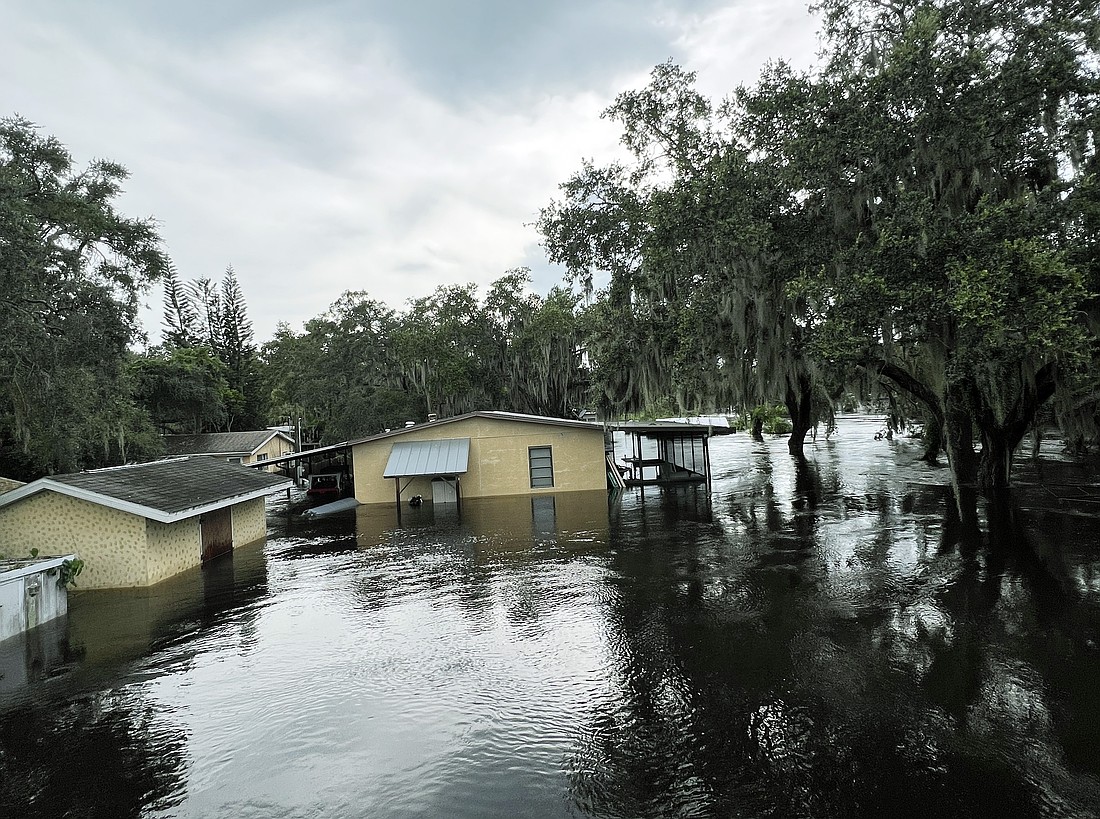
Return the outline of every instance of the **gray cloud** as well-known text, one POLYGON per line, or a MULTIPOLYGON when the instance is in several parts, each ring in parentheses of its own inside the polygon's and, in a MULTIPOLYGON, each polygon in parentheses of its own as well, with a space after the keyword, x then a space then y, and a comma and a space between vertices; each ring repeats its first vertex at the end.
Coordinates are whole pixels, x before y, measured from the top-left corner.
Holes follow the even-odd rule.
MULTIPOLYGON (((534 268, 536 289, 544 293, 561 275, 543 261, 531 223, 584 156, 604 161, 617 154, 617 132, 598 116, 618 91, 641 86, 653 65, 670 57, 699 72, 700 87, 716 97, 753 78, 765 58, 787 56, 805 64, 813 48, 813 24, 797 0, 708 3, 568 0, 536 7, 500 0, 461 4, 437 2, 203 2, 164 4, 124 0, 95 3, 46 0, 9 9, 0 36, 0 114, 24 114, 68 145, 79 162, 109 156, 132 171, 122 208, 133 216, 154 214, 182 278, 217 277, 232 263, 241 282, 259 339, 268 337, 280 319, 297 328, 349 289, 363 289, 395 306, 445 283, 474 281, 483 285, 520 264, 534 268)), ((154 334, 160 321, 159 293, 151 293, 146 320, 154 334)))

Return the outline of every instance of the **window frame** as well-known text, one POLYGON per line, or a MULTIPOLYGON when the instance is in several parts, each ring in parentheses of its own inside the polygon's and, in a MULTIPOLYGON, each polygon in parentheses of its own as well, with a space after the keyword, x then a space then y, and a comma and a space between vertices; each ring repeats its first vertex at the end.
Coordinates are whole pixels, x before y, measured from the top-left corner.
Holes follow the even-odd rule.
POLYGON ((528 453, 529 481, 531 489, 541 489, 554 488, 553 446, 548 445, 528 446, 528 453), (536 470, 540 470, 540 474, 536 474, 536 470), (536 456, 536 450, 540 453, 536 456), (535 465, 538 458, 539 463, 535 465), (545 451, 545 455, 540 454, 545 451), (540 462, 545 460, 545 464, 540 462))

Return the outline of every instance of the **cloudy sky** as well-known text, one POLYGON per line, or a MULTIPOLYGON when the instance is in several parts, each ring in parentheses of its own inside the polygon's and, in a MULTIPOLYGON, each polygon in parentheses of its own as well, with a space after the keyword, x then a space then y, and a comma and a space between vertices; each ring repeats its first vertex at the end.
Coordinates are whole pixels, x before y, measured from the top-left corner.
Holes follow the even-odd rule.
MULTIPOLYGON (((716 99, 754 78, 764 61, 779 58, 807 67, 817 51, 816 25, 801 0, 560 0, 542 4, 515 0, 172 0, 0 0, 0 116, 20 114, 63 141, 80 165, 95 157, 118 161, 132 173, 120 208, 129 216, 153 216, 182 279, 219 278, 231 264, 242 285, 258 341, 267 340, 280 320, 300 332, 303 321, 320 314, 346 290, 363 290, 396 308, 447 283, 488 283, 513 267, 532 267, 535 291, 544 294, 563 274, 546 263, 532 221, 584 158, 607 161, 616 155, 618 132, 598 115, 621 91, 643 87, 653 66, 670 58, 699 75, 699 88, 716 99)), ((143 317, 154 342, 160 326, 161 294, 153 290, 143 317)))

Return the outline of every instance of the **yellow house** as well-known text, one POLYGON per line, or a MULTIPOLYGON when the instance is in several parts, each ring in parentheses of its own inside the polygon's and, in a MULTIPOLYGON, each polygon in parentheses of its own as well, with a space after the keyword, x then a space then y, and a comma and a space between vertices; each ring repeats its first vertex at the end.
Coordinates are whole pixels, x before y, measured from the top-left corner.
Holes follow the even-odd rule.
POLYGON ((295 451, 294 439, 280 430, 265 430, 218 433, 163 435, 166 456, 182 456, 203 455, 221 458, 231 463, 252 465, 289 454, 295 451))
POLYGON ((0 555, 25 556, 33 549, 44 555, 74 553, 86 564, 77 582, 82 589, 149 586, 233 549, 266 537, 265 496, 292 485, 284 478, 205 457, 169 459, 155 462, 42 478, 0 495, 0 555))
POLYGON ((588 422, 486 410, 425 423, 375 436, 351 443, 355 497, 362 504, 395 503, 418 496, 440 504, 466 498, 545 494, 589 490, 607 490, 606 461, 603 428, 588 422))

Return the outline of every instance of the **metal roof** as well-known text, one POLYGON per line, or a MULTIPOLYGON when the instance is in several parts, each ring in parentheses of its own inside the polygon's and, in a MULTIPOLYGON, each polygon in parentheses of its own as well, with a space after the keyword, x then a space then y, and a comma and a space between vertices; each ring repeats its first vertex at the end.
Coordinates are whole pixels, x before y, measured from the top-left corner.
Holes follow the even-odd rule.
POLYGON ((622 421, 618 422, 607 422, 606 427, 611 430, 621 431, 630 434, 651 437, 708 437, 711 433, 711 427, 707 425, 666 421, 622 421))
POLYGON ((316 447, 245 465, 251 468, 264 468, 272 466, 277 466, 298 461, 306 461, 310 462, 316 457, 350 451, 351 443, 347 441, 322 447, 316 447))
POLYGON ((468 470, 470 438, 456 438, 425 441, 396 442, 393 446, 382 477, 387 478, 436 475, 454 475, 464 473, 468 470))
POLYGON ((414 425, 396 429, 366 437, 349 441, 347 445, 351 446, 406 434, 420 432, 429 427, 436 427, 458 422, 473 418, 478 418, 497 421, 514 421, 539 425, 561 426, 581 429, 603 431, 599 424, 573 419, 566 419, 500 411, 474 411, 465 414, 437 420, 419 423, 414 425))
POLYGON ((333 453, 350 450, 357 445, 405 435, 411 433, 419 433, 429 427, 437 427, 473 418, 478 418, 501 421, 516 421, 540 425, 560 426, 588 430, 602 431, 602 427, 598 424, 572 419, 565 419, 498 411, 476 411, 452 417, 398 428, 366 437, 343 442, 266 460, 249 466, 265 467, 303 460, 307 460, 323 453, 333 453))
POLYGON ((48 490, 167 523, 269 494, 292 485, 287 479, 226 462, 214 457, 185 457, 146 463, 42 478, 17 489, 0 495, 0 506, 4 506, 36 493, 48 490))

